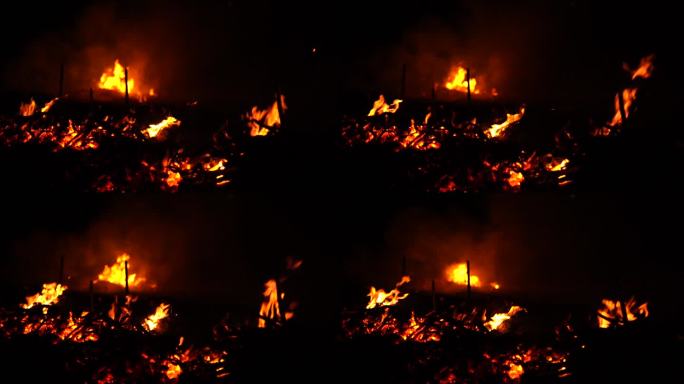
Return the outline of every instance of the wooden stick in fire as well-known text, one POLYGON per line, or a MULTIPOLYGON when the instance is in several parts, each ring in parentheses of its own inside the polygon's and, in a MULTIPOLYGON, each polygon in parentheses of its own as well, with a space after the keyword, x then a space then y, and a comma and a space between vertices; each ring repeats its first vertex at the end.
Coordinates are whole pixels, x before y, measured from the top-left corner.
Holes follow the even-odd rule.
POLYGON ((466 72, 467 88, 467 102, 469 106, 471 103, 471 75, 470 68, 466 68, 466 72))
POLYGON ((619 111, 622 121, 623 126, 626 123, 627 115, 625 107, 623 92, 619 91, 617 94, 618 100, 619 111))
POLYGON ((470 264, 470 260, 467 260, 467 299, 469 303, 471 300, 471 279, 470 264))
POLYGON ((127 295, 129 294, 129 290, 128 277, 129 276, 128 269, 128 261, 125 261, 125 294, 127 295))
POLYGON ((125 83, 125 102, 127 106, 129 103, 129 97, 128 78, 128 66, 124 67, 125 83))
POLYGON ((436 280, 432 279, 431 287, 432 301, 432 311, 435 312, 436 312, 436 296, 435 281, 436 280))
POLYGON ((93 314, 94 312, 94 284, 93 280, 90 280, 89 285, 90 306, 90 313, 93 314))

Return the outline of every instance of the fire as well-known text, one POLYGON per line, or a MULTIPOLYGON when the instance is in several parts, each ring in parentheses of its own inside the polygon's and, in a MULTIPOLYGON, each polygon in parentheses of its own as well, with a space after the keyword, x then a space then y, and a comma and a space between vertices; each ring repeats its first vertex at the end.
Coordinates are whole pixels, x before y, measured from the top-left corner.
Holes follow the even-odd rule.
POLYGON ((143 325, 146 330, 151 332, 157 329, 161 320, 167 318, 169 314, 170 304, 161 303, 156 309, 154 313, 149 316, 144 320, 143 325))
POLYGON ((41 292, 31 296, 26 297, 26 304, 21 304, 21 308, 28 309, 33 307, 36 305, 42 305, 47 306, 52 305, 58 303, 60 296, 67 290, 67 286, 56 283, 51 283, 43 284, 41 292))
POLYGON ((470 78, 470 83, 468 85, 468 69, 458 66, 452 70, 445 84, 446 89, 451 90, 455 90, 459 92, 468 93, 468 86, 470 85, 470 90, 471 94, 478 94, 481 92, 477 87, 477 80, 473 77, 470 78))
POLYGON ((512 362, 511 361, 508 365, 509 369, 507 373, 508 377, 512 380, 520 380, 524 372, 523 365, 512 362))
POLYGON ((180 126, 181 122, 172 116, 169 116, 157 124, 150 124, 148 128, 143 132, 150 138, 154 138, 156 137, 165 130, 172 127, 180 126))
POLYGON ((509 311, 506 313, 497 313, 493 315, 490 319, 483 324, 490 331, 499 330, 503 329, 501 325, 505 325, 505 322, 511 319, 515 315, 525 310, 521 307, 516 305, 510 307, 509 311))
POLYGON ((608 299, 602 299, 602 308, 599 308, 597 313, 598 325, 601 328, 608 328, 612 325, 620 325, 630 321, 634 321, 640 319, 645 318, 649 316, 648 303, 644 303, 637 306, 636 300, 632 296, 626 303, 622 301, 615 301, 608 299), (625 312, 627 318, 625 319, 625 312))
POLYGON ((378 290, 377 291, 375 287, 371 286, 369 295, 370 300, 365 309, 371 309, 377 306, 391 306, 397 304, 399 301, 408 297, 408 293, 402 295, 398 288, 402 285, 411 281, 409 276, 403 276, 401 280, 395 286, 395 288, 388 292, 386 292, 382 289, 378 290))
POLYGON ((374 116, 381 115, 387 113, 395 113, 399 108, 400 104, 404 100, 396 99, 390 104, 386 103, 384 95, 380 95, 378 99, 374 102, 371 110, 369 111, 368 116, 374 116))
POLYGON ((509 169, 508 172, 508 177, 506 181, 511 188, 515 189, 520 188, 520 187, 524 181, 524 176, 521 172, 513 170, 514 169, 509 169))
MULTIPOLYGON (((250 130, 250 136, 266 136, 272 129, 281 127, 281 118, 277 100, 272 105, 263 110, 258 108, 257 106, 253 106, 251 111, 243 117, 247 121, 247 125, 250 130)), ((280 103, 284 113, 287 109, 284 95, 281 95, 281 101, 280 103)))
POLYGON ((651 55, 644 57, 640 60, 640 64, 638 68, 634 71, 630 71, 631 73, 631 79, 634 80, 640 78, 646 79, 650 78, 654 69, 654 65, 653 62, 655 55, 651 53, 651 55))
POLYGON ((20 115, 26 117, 31 116, 35 113, 36 105, 35 101, 32 97, 29 103, 21 103, 20 106, 20 115))
POLYGON ((552 158, 549 162, 545 164, 545 168, 547 171, 554 172, 559 172, 565 170, 570 161, 570 160, 566 158, 560 159, 556 158, 552 158))
MULTIPOLYGON (((620 126, 623 122, 623 118, 627 118, 633 109, 633 105, 637 97, 638 87, 627 87, 620 92, 623 100, 624 115, 623 117, 620 108, 620 93, 615 95, 614 104, 615 112, 611 121, 607 124, 609 128, 607 129, 599 129, 593 134, 601 136, 606 136, 610 134, 610 127, 615 127, 620 126)), ((654 69, 654 55, 650 55, 641 59, 639 67, 632 71, 627 64, 623 65, 624 69, 631 74, 631 80, 635 80, 640 78, 645 79, 650 78, 654 69)))
MULTIPOLYGON (((116 262, 110 266, 105 266, 103 271, 98 276, 98 281, 102 281, 117 285, 124 287, 126 286, 126 264, 130 259, 130 255, 124 253, 117 257, 116 262)), ((131 265, 129 262, 128 267, 129 271, 128 276, 128 287, 136 287, 141 286, 146 279, 137 275, 136 273, 130 273, 131 265)))
MULTIPOLYGON (((455 283, 459 285, 467 285, 468 276, 467 271, 467 263, 456 263, 458 264, 453 264, 448 267, 446 272, 448 281, 455 283)), ((476 275, 472 274, 471 270, 470 281, 471 286, 476 287, 480 287, 481 283, 480 278, 476 275)))
MULTIPOLYGON (((100 89, 114 90, 124 94, 126 93, 126 76, 124 67, 120 63, 118 59, 116 59, 113 68, 107 68, 100 78, 99 85, 98 85, 100 89)), ((135 84, 135 80, 128 76, 128 93, 132 95, 135 84)))
POLYGON ((175 364, 169 361, 166 361, 166 370, 165 374, 168 379, 171 380, 176 380, 179 378, 182 373, 182 369, 179 364, 175 364))
MULTIPOLYGON (((277 318, 282 320, 278 298, 277 280, 271 279, 265 283, 265 289, 263 293, 264 299, 261 305, 259 313, 258 328, 266 328, 266 319, 274 320, 277 318)), ((289 319, 293 316, 290 312, 289 317, 287 313, 286 313, 285 319, 289 319)))
POLYGON ((60 98, 56 97, 46 103, 41 109, 41 113, 47 113, 59 99, 60 98))
POLYGON ((502 123, 496 124, 492 124, 490 128, 486 129, 484 132, 487 137, 491 139, 492 138, 502 137, 507 129, 512 125, 520 121, 524 115, 525 111, 525 107, 521 107, 518 113, 514 114, 507 114, 506 120, 502 123))

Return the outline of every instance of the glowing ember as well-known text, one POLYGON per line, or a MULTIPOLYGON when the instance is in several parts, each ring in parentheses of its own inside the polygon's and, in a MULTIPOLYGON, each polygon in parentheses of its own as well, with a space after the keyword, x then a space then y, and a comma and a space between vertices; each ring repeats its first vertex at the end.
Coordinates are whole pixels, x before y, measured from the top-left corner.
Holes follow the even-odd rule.
POLYGON ((48 284, 43 284, 41 292, 31 296, 26 297, 26 304, 21 304, 21 308, 28 309, 33 307, 36 305, 42 305, 47 306, 52 305, 58 303, 60 297, 67 288, 66 286, 56 283, 46 283, 48 284))
POLYGON ((166 369, 165 376, 170 380, 175 380, 179 379, 180 375, 182 374, 182 370, 180 366, 169 361, 165 361, 166 369))
MULTIPOLYGON (((100 78, 99 85, 98 85, 100 89, 104 89, 117 91, 125 95, 126 89, 126 76, 124 67, 120 63, 118 59, 116 59, 113 68, 107 68, 100 78)), ((128 76, 128 90, 129 94, 132 94, 135 86, 135 80, 128 76)))
POLYGON ((563 159, 554 158, 549 161, 549 162, 545 164, 545 168, 547 171, 554 172, 559 172, 565 170, 570 161, 570 160, 565 158, 563 159))
POLYGON ((497 313, 493 315, 490 319, 483 324, 490 331, 497 330, 501 330, 502 326, 506 321, 510 320, 513 316, 522 311, 526 311, 522 307, 518 306, 511 306, 507 313, 497 313))
POLYGON ((60 98, 54 98, 46 103, 41 109, 41 113, 47 113, 59 99, 60 98))
POLYGON ((524 372, 523 365, 512 362, 511 361, 508 365, 509 369, 507 373, 508 377, 512 380, 520 380, 524 372))
POLYGON ((598 309, 597 316, 599 328, 608 328, 613 325, 622 325, 627 322, 645 318, 649 316, 648 303, 644 303, 637 306, 636 300, 634 298, 630 298, 626 303, 622 301, 615 301, 607 299, 602 299, 602 307, 598 309), (625 322, 625 312, 627 318, 625 322))
POLYGON ((144 320, 143 325, 146 330, 151 332, 157 329, 161 320, 167 318, 169 313, 170 306, 169 304, 161 303, 156 309, 154 313, 149 316, 144 320))
POLYGON ((395 113, 399 109, 400 103, 404 101, 396 98, 391 104, 387 104, 383 95, 380 95, 378 99, 374 102, 371 110, 369 111, 368 116, 372 116, 381 115, 387 113, 395 113))
POLYGON ((507 129, 512 125, 520 121, 524 115, 525 111, 525 107, 520 107, 519 113, 513 114, 507 114, 506 120, 502 123, 496 124, 492 124, 490 128, 489 128, 484 131, 485 135, 489 138, 493 138, 502 137, 507 129))
POLYGON ((33 98, 31 98, 30 102, 26 103, 21 103, 20 106, 19 111, 21 116, 25 116, 26 117, 31 116, 35 113, 36 105, 36 104, 33 98))
MULTIPOLYGON (((250 136, 266 136, 272 130, 281 126, 281 119, 280 112, 278 108, 278 102, 274 100, 274 103, 269 107, 265 109, 260 109, 256 106, 253 106, 251 111, 243 117, 247 121, 247 125, 250 130, 250 136)), ((287 109, 284 95, 281 95, 281 106, 284 113, 287 109)))
POLYGON ((398 289, 402 285, 411 281, 409 276, 403 276, 401 280, 395 286, 395 288, 388 292, 386 292, 382 289, 378 290, 377 291, 375 287, 371 286, 369 295, 370 300, 365 309, 371 309, 377 306, 391 306, 397 304, 400 300, 405 299, 408 295, 408 293, 402 295, 398 289))
MULTIPOLYGON (((468 80, 467 69, 459 66, 453 69, 447 80, 445 84, 445 88, 449 90, 455 90, 459 92, 468 93, 468 80)), ((470 77, 470 92, 473 94, 478 94, 481 92, 477 87, 477 81, 474 77, 470 77)))
MULTIPOLYGON (((126 278, 125 263, 130 260, 130 256, 126 252, 117 257, 116 262, 111 266, 105 266, 103 271, 98 276, 98 281, 107 282, 124 287, 126 286, 126 278)), ((127 266, 129 270, 128 277, 128 287, 137 287, 142 285, 146 278, 139 277, 136 273, 130 273, 131 267, 130 261, 127 266)))
POLYGON ((154 138, 156 137, 165 130, 172 127, 178 126, 182 123, 173 116, 169 116, 163 120, 159 123, 155 124, 150 124, 148 129, 142 131, 150 138, 154 138))
POLYGON ((511 188, 516 189, 520 188, 520 187, 524 181, 524 176, 521 172, 513 170, 514 169, 509 169, 508 172, 508 177, 506 181, 511 188))
MULTIPOLYGON (((467 267, 467 263, 458 263, 449 266, 446 271, 447 277, 447 281, 455 283, 459 285, 467 285, 468 281, 467 267)), ((470 281, 471 286, 476 287, 480 287, 481 283, 480 278, 476 275, 472 274, 471 270, 470 281)))

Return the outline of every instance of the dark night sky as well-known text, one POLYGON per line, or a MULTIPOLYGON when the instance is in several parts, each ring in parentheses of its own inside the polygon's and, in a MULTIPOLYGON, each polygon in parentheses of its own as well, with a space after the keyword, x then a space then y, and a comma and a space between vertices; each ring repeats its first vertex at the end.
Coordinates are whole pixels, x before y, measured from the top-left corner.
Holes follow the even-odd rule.
POLYGON ((666 6, 651 2, 646 6, 630 6, 627 2, 557 1, 463 1, 361 2, 318 2, 313 4, 275 1, 248 1, 196 2, 146 0, 142 1, 49 3, 40 7, 20 2, 13 14, 15 23, 2 23, 0 34, 7 57, 0 66, 5 91, 54 92, 59 62, 67 63, 67 89, 82 89, 116 56, 134 62, 145 61, 146 79, 155 83, 164 97, 181 100, 198 99, 208 102, 248 102, 269 96, 276 84, 281 84, 287 93, 335 98, 353 92, 396 92, 401 65, 407 63, 409 92, 419 97, 436 80, 442 80, 450 64, 463 60, 490 76, 493 84, 509 98, 528 101, 541 100, 579 101, 602 97, 613 90, 623 61, 634 63, 642 56, 654 51, 667 58, 674 16, 666 6))

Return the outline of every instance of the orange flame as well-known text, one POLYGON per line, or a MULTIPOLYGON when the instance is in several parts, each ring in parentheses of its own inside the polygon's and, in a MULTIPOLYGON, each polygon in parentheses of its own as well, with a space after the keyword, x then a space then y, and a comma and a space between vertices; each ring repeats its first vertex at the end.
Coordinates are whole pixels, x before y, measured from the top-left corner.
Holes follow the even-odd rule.
MULTIPOLYGON (((124 287, 126 286, 125 269, 125 263, 129 261, 130 257, 126 252, 117 257, 116 262, 110 266, 105 266, 103 271, 98 276, 98 281, 107 282, 124 287)), ((131 268, 130 261, 128 265, 129 270, 128 279, 128 283, 129 287, 136 287, 141 286, 146 279, 130 272, 131 268)))
MULTIPOLYGON (((458 66, 452 70, 445 84, 445 88, 449 90, 455 90, 459 92, 468 93, 468 82, 467 69, 460 66, 458 66)), ((471 94, 478 94, 481 92, 477 87, 477 80, 471 76, 470 81, 470 88, 471 94)))
POLYGON ((408 293, 402 295, 398 289, 402 285, 411 281, 409 276, 403 276, 401 280, 395 286, 395 288, 388 292, 386 292, 382 289, 378 290, 377 291, 375 287, 371 286, 369 295, 370 300, 365 309, 371 309, 377 306, 391 306, 397 304, 400 300, 405 299, 408 295, 408 293))
POLYGON ((148 129, 142 131, 150 138, 154 138, 156 137, 165 130, 172 127, 180 126, 181 122, 172 116, 169 116, 157 124, 150 124, 148 129))
POLYGON ((634 321, 649 316, 648 303, 644 303, 638 306, 635 299, 632 296, 626 303, 621 301, 615 301, 607 299, 602 299, 602 307, 598 309, 597 316, 599 328, 608 328, 612 325, 620 325, 630 321, 634 321), (624 318, 624 313, 627 313, 627 319, 624 318))
POLYGON ((371 110, 369 111, 368 116, 374 116, 383 114, 388 113, 395 113, 399 108, 400 103, 404 101, 396 98, 391 104, 387 104, 383 95, 380 95, 378 99, 374 102, 371 110))
POLYGON ((652 54, 645 57, 640 60, 640 64, 638 68, 631 72, 631 79, 634 80, 638 78, 642 78, 645 79, 650 78, 654 69, 653 61, 655 56, 656 55, 652 54))
MULTIPOLYGON (((468 274, 467 273, 467 263, 457 263, 449 266, 446 272, 448 281, 455 283, 459 285, 467 285, 468 274)), ((481 283, 480 278, 471 271, 470 280, 471 286, 476 287, 480 287, 481 283)))
MULTIPOLYGON (((123 94, 126 92, 126 76, 124 67, 120 63, 118 59, 116 59, 113 68, 107 68, 100 78, 99 85, 98 85, 100 89, 104 89, 117 91, 123 94)), ((128 90, 129 94, 132 94, 135 86, 135 80, 128 76, 128 90)))
POLYGON ((156 308, 155 312, 146 318, 143 323, 143 327, 150 332, 156 330, 159 326, 160 320, 167 318, 169 314, 170 305, 168 304, 162 303, 156 308))
POLYGON ((545 164, 545 168, 547 171, 554 172, 559 172, 565 170, 570 161, 569 159, 565 158, 562 159, 558 158, 551 158, 550 161, 545 164))
MULTIPOLYGON (((277 318, 283 320, 281 316, 278 300, 277 280, 271 279, 265 283, 265 289, 263 293, 264 299, 261 305, 259 313, 258 328, 266 328, 266 319, 273 320, 277 318)), ((286 319, 290 319, 289 318, 286 313, 286 319)))
POLYGON ((60 296, 67 290, 67 286, 56 283, 51 283, 43 284, 42 291, 31 296, 26 297, 26 303, 20 306, 25 309, 29 309, 37 305, 42 305, 47 306, 52 305, 58 303, 60 296))
MULTIPOLYGON (((258 108, 257 106, 253 106, 251 111, 243 117, 247 121, 247 125, 250 130, 250 136, 266 136, 272 129, 281 127, 281 119, 280 112, 278 108, 278 102, 274 101, 272 105, 263 110, 258 108)), ((281 95, 281 106, 284 113, 287 109, 284 95, 281 95)))
POLYGON ((59 99, 60 98, 56 97, 46 103, 41 109, 41 113, 47 113, 59 99))
POLYGON ((489 320, 484 323, 484 326, 490 331, 499 330, 503 330, 502 325, 505 325, 505 322, 511 319, 515 315, 526 310, 519 306, 511 306, 507 313, 497 313, 492 316, 489 320))
POLYGON ((20 106, 19 111, 20 109, 20 115, 26 117, 31 116, 35 113, 36 105, 36 104, 33 98, 31 98, 30 102, 26 103, 21 103, 20 106))
MULTIPOLYGON (((622 95, 624 106, 625 118, 629 117, 633 102, 636 100, 637 92, 637 88, 627 88, 622 91, 622 95)), ((620 110, 620 105, 619 96, 617 93, 614 100, 615 113, 609 125, 610 126, 614 127, 622 124, 623 122, 622 114, 620 110)))
POLYGON ((492 124, 490 128, 486 129, 484 132, 487 137, 491 139, 492 138, 502 137, 507 129, 512 125, 520 121, 524 115, 525 111, 525 107, 520 107, 519 113, 513 114, 506 114, 507 116, 505 121, 501 123, 497 124, 492 124))

